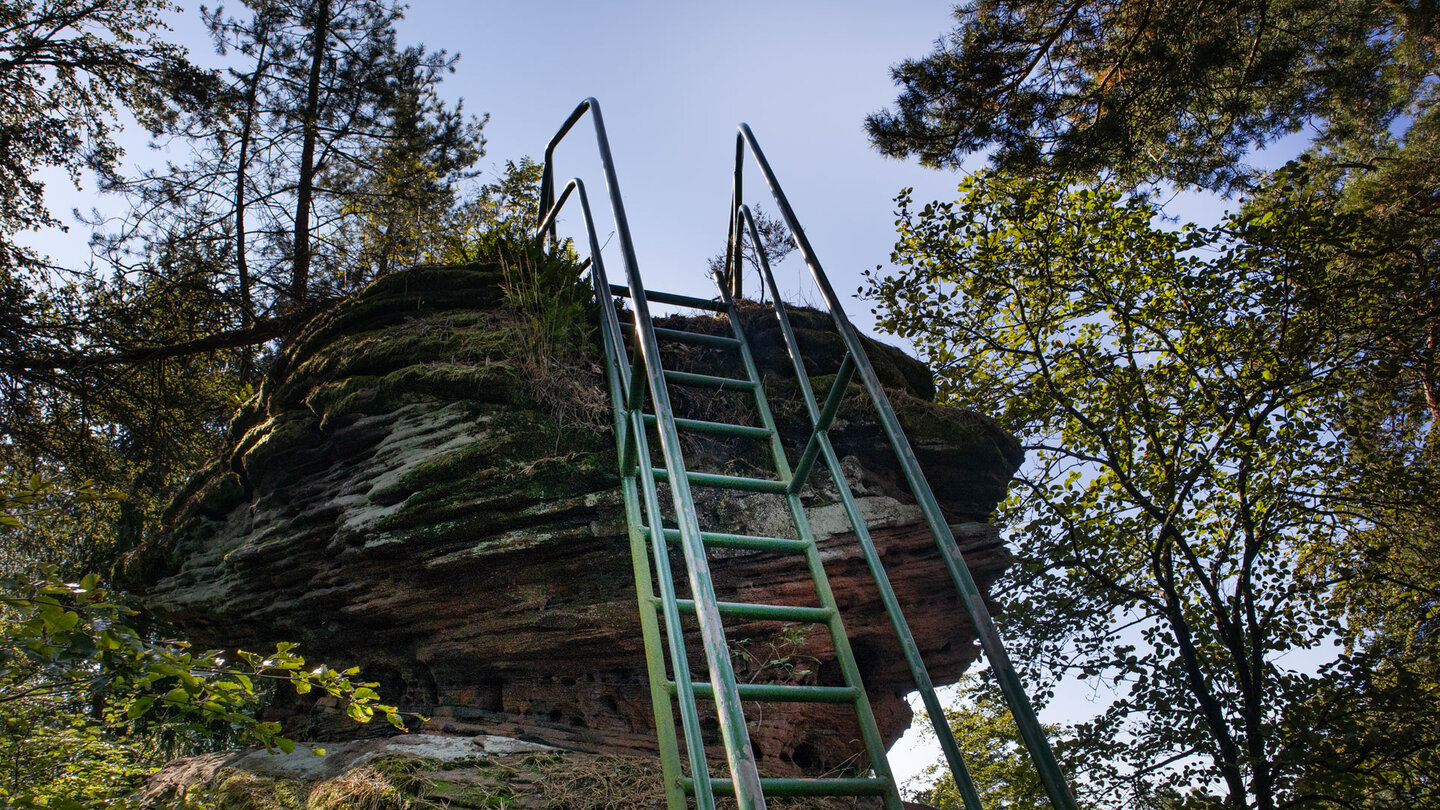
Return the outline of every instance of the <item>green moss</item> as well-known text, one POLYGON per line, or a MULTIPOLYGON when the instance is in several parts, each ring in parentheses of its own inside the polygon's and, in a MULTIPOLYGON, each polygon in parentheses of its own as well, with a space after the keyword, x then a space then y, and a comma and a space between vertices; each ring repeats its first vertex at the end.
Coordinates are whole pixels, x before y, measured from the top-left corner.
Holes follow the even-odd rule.
POLYGON ((441 313, 417 319, 400 327, 343 338, 326 349, 326 354, 337 354, 345 361, 335 369, 340 374, 368 373, 370 369, 390 370, 413 362, 444 359, 454 362, 465 360, 477 361, 504 355, 510 347, 508 318, 495 311, 441 313))
POLYGON ((440 362, 408 366, 386 375, 379 381, 378 394, 383 400, 396 406, 424 398, 446 401, 466 400, 474 402, 507 403, 516 402, 519 397, 519 384, 517 370, 505 365, 476 365, 440 362))
POLYGON ((381 757, 329 779, 312 782, 266 776, 238 769, 222 769, 206 789, 189 791, 187 798, 191 806, 210 807, 216 810, 425 810, 447 806, 429 799, 435 783, 425 775, 439 764, 433 760, 404 755, 391 755, 381 757))
POLYGON ((494 311, 433 313, 426 310, 406 322, 382 329, 339 335, 304 361, 292 367, 285 382, 271 393, 271 408, 280 403, 292 403, 303 397, 305 389, 319 381, 329 381, 357 375, 382 375, 415 363, 436 361, 490 363, 506 358, 513 350, 513 317, 494 311))
POLYGON ((533 499, 581 491, 595 484, 605 485, 612 476, 608 453, 614 451, 607 437, 599 437, 589 431, 566 434, 557 451, 553 428, 542 415, 534 412, 497 415, 486 434, 465 446, 438 456, 414 468, 388 493, 375 493, 380 500, 393 493, 418 493, 412 504, 421 505, 446 500, 457 494, 475 496, 499 482, 505 491, 533 499))
POLYGON ((379 400, 379 378, 372 376, 354 376, 335 382, 324 383, 312 389, 305 400, 306 407, 321 419, 322 427, 339 418, 353 414, 373 414, 383 412, 385 403, 379 400))
MULTIPOLYGON (((650 758, 569 753, 525 756, 501 762, 470 760, 446 763, 405 755, 387 755, 327 780, 309 783, 268 777, 231 769, 221 770, 206 791, 190 790, 188 806, 232 810, 516 810, 664 810, 665 800, 659 763, 650 758)), ((848 799, 775 800, 776 806, 804 810, 852 810, 870 805, 848 799)))
POLYGON ((508 766, 469 762, 465 763, 446 763, 441 773, 433 775, 426 797, 446 807, 467 810, 507 810, 518 807, 523 804, 515 789, 516 771, 508 766), (464 773, 449 773, 463 769, 464 773))
POLYGON ((306 810, 416 810, 443 806, 426 799, 432 784, 424 772, 436 766, 434 761, 412 756, 394 755, 379 758, 312 787, 307 796, 306 810))
POLYGON ((160 520, 165 524, 173 523, 179 514, 200 491, 205 488, 214 477, 224 473, 225 467, 218 461, 213 461, 188 479, 161 513, 160 520))
POLYGON ((216 471, 196 495, 194 501, 193 512, 202 516, 218 519, 224 518, 231 510, 245 499, 246 493, 239 476, 230 471, 216 471))
MULTIPOLYGON (((376 527, 379 532, 404 534, 404 542, 420 547, 439 547, 458 540, 473 543, 476 537, 487 538, 484 542, 472 546, 472 551, 478 555, 503 552, 533 546, 565 534, 553 528, 543 533, 533 530, 538 523, 554 523, 553 515, 569 510, 579 510, 583 505, 583 495, 538 501, 516 494, 507 494, 489 499, 478 499, 463 495, 429 503, 422 507, 409 507, 380 521, 376 527)), ((588 524, 575 527, 576 533, 587 536, 590 532, 588 524)))
POLYGON ((366 332, 404 322, 422 311, 433 312, 452 309, 467 310, 492 308, 500 301, 503 272, 497 263, 448 267, 420 267, 382 277, 351 300, 313 320, 277 364, 274 374, 282 376, 331 344, 339 336, 366 332))
POLYGON ((227 423, 225 439, 229 444, 235 442, 253 427, 265 418, 266 413, 262 399, 258 392, 244 402, 227 423))
POLYGON ((306 810, 306 787, 303 782, 259 775, 248 771, 225 769, 218 773, 213 787, 202 796, 192 795, 186 798, 208 800, 216 810, 306 810))
POLYGON ((315 444, 319 437, 312 414, 304 411, 293 411, 279 414, 252 432, 260 434, 244 448, 241 462, 246 475, 252 486, 258 485, 260 479, 278 480, 295 473, 289 466, 269 463, 272 458, 282 455, 295 453, 297 449, 315 444))
POLYGON ((524 399, 519 371, 503 362, 481 364, 448 362, 430 362, 407 365, 378 376, 367 375, 343 377, 310 387, 304 399, 305 407, 326 422, 353 414, 378 414, 394 411, 406 404, 424 400, 446 402, 461 401, 475 403, 516 404, 524 399))
MULTIPOLYGON (((441 497, 458 488, 467 488, 478 484, 483 485, 499 473, 493 465, 502 448, 495 443, 478 440, 456 450, 439 455, 417 466, 404 476, 394 489, 400 492, 432 492, 441 497)), ((375 493, 383 501, 385 493, 375 493)))

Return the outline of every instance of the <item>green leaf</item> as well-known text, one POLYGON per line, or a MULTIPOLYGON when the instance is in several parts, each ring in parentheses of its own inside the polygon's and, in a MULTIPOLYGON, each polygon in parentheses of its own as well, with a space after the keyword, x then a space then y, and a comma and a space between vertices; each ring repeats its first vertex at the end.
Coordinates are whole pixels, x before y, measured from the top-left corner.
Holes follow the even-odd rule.
POLYGON ((142 696, 134 701, 127 710, 126 715, 128 719, 133 720, 137 719, 145 715, 153 705, 155 698, 148 696, 142 696))

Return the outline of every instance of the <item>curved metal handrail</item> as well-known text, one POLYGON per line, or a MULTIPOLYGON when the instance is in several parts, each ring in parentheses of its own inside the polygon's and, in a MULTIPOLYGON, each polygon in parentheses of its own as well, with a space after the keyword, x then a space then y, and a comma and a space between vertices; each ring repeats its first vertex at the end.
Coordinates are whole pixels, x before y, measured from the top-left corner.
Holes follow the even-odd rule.
MULTIPOLYGON (((749 210, 741 202, 745 150, 751 153, 807 266, 867 393, 939 550, 943 563, 959 593, 1051 803, 1061 810, 1076 810, 1076 805, 992 619, 916 457, 860 341, 793 210, 749 125, 740 123, 736 141, 736 164, 732 190, 732 209, 724 278, 718 279, 737 298, 743 288, 740 247, 742 219, 746 218, 759 255, 764 253, 749 210)), ((788 332, 788 322, 767 261, 760 266, 776 303, 777 313, 785 321, 781 332, 788 332)), ((944 746, 958 785, 965 768, 952 741, 944 746)), ((927 699, 927 708, 938 731, 949 728, 937 704, 933 712, 927 699)), ((819 418, 812 395, 809 404, 813 421, 819 418)), ((801 379, 805 379, 804 369, 791 346, 801 379)))
MULTIPOLYGON (((653 328, 599 102, 591 96, 578 105, 546 147, 540 206, 536 221, 537 237, 544 238, 542 226, 548 223, 553 240, 555 227, 553 156, 555 148, 587 111, 591 114, 635 316, 635 334, 650 394, 683 552, 686 561, 719 723, 739 810, 765 810, 765 801, 730 658, 697 517, 689 504, 693 503, 674 417, 659 358, 659 344, 653 328)), ((708 779, 701 746, 692 746, 687 739, 687 748, 692 749, 692 777, 700 784, 708 779), (695 766, 697 747, 700 765, 695 766)), ((628 431, 637 449, 645 439, 637 412, 628 431)), ((647 457, 640 458, 641 475, 652 475, 647 457)), ((597 287, 597 295, 600 302, 608 301, 608 287, 597 287)), ((714 798, 697 784, 697 801, 714 798)), ((592 259, 600 253, 591 226, 592 259)), ((647 503, 650 513, 658 521, 659 505, 647 503)), ((656 490, 646 486, 647 499, 656 490)))
MULTIPOLYGON (((631 403, 636 396, 637 386, 624 353, 621 326, 613 306, 609 306, 610 286, 594 221, 583 181, 573 177, 565 185, 558 200, 550 200, 535 229, 542 239, 546 229, 554 227, 560 212, 573 192, 578 195, 590 252, 591 282, 601 314, 600 321, 608 385, 613 403, 631 403)), ((681 641, 667 632, 666 637, 675 672, 682 726, 693 739, 699 739, 701 732, 687 659, 681 641)), ((619 461, 623 475, 633 459, 649 456, 640 419, 631 407, 613 409, 614 428, 619 439, 619 461)), ((681 620, 673 595, 674 581, 670 571, 668 557, 656 553, 655 558, 661 588, 670 590, 670 598, 662 600, 666 623, 679 628, 681 620)), ((653 701, 668 701, 662 685, 667 678, 663 664, 647 655, 647 667, 653 701)), ((709 794, 709 776, 702 747, 687 746, 692 772, 705 793, 709 794)), ((659 629, 642 609, 641 618, 643 631, 658 643, 659 629)), ((657 723, 657 734, 670 737, 673 746, 673 723, 657 723)), ((637 588, 648 588, 649 575, 637 579, 637 588)), ((654 476, 648 465, 640 465, 640 475, 654 476)), ((627 498, 638 498, 632 486, 624 491, 627 498)), ((646 503, 652 514, 658 514, 658 504, 646 503)), ((652 482, 645 489, 647 496, 656 490, 652 482)))

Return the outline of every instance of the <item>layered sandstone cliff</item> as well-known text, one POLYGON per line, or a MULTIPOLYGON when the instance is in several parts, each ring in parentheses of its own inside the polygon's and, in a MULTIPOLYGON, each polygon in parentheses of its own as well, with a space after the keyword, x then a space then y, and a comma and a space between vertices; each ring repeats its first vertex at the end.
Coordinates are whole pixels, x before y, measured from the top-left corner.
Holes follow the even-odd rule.
MULTIPOLYGON (((259 647, 278 640, 298 641, 306 654, 338 666, 360 665, 388 699, 427 716, 426 731, 455 734, 496 734, 599 754, 653 750, 653 724, 608 412, 596 351, 553 363, 534 354, 525 318, 504 305, 499 266, 417 268, 384 278, 353 300, 318 318, 282 353, 259 394, 233 419, 223 455, 194 478, 166 514, 168 528, 127 558, 123 574, 142 590, 148 607, 204 647, 259 647)), ((976 655, 974 637, 857 385, 832 433, 936 682, 952 682, 976 655)), ((900 352, 875 344, 872 355, 982 589, 1003 569, 1008 559, 993 529, 984 523, 1021 459, 1017 444, 984 416, 933 405, 929 371, 900 352)), ((818 475, 806 499, 878 719, 891 740, 907 726, 909 679, 863 562, 828 481, 818 475)), ((766 706, 751 729, 763 768, 780 774, 828 768, 851 756, 856 737, 847 707, 766 706)), ((728 627, 740 676, 826 683, 836 677, 824 633, 754 622, 728 627)), ((807 605, 814 593, 798 556, 731 551, 714 563, 721 599, 807 605)), ((757 307, 744 315, 786 441, 801 441, 803 413, 772 315, 757 307)), ((774 496, 711 492, 701 497, 702 526, 754 534, 793 535, 774 496)), ((797 311, 794 317, 821 396, 842 355, 838 340, 819 314, 797 311)), ((311 740, 355 733, 318 705, 281 706, 294 734, 311 740)), ((748 470, 752 452, 732 444, 694 442, 686 447, 698 468, 748 470)), ((740 407, 697 392, 678 396, 679 407, 707 419, 740 407)), ((678 349, 666 363, 704 371, 720 361, 706 350, 678 349)), ((714 332, 724 325, 710 318, 673 318, 669 327, 714 332)))

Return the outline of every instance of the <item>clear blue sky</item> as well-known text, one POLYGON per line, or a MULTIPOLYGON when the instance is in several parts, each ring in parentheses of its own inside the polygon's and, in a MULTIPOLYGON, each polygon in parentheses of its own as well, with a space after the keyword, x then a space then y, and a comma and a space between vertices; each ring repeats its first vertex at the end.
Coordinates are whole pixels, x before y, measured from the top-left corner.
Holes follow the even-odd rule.
MULTIPOLYGON (((490 178, 506 160, 542 156, 545 144, 572 108, 587 95, 598 98, 604 110, 643 274, 648 287, 709 295, 713 289, 704 272, 705 259, 724 249, 735 127, 741 120, 751 124, 836 288, 859 327, 870 329, 869 306, 853 299, 863 270, 887 263, 894 238, 893 198, 902 187, 914 187, 917 201, 953 197, 958 176, 882 157, 870 149, 862 127, 866 114, 891 104, 896 94, 888 68, 903 58, 923 55, 953 26, 952 3, 915 0, 697 3, 659 2, 527 2, 414 0, 400 28, 400 42, 461 53, 456 73, 446 78, 441 95, 475 113, 489 113, 488 148, 480 166, 490 178)), ((561 180, 578 175, 585 179, 602 222, 611 222, 589 126, 572 134, 556 157, 561 180)), ((91 180, 77 193, 61 174, 51 173, 49 186, 52 209, 123 213, 121 200, 93 197, 91 180)), ((198 62, 220 65, 193 4, 172 19, 173 34, 198 62)), ((26 240, 65 263, 83 262, 89 228, 75 225, 68 234, 45 233, 26 240)), ((145 133, 133 125, 121 134, 128 167, 160 166, 164 157, 147 148, 145 133)), ((797 256, 778 271, 782 287, 814 301, 797 256)), ((1209 220, 1218 209, 1212 199, 1169 206, 1172 213, 1209 220)), ((774 209, 749 163, 747 201, 774 209)), ((613 281, 623 281, 613 240, 606 252, 613 281)))
MULTIPOLYGON (((916 186, 932 197, 951 193, 958 178, 878 156, 869 148, 862 127, 864 116, 895 98, 887 68, 904 56, 923 54, 951 23, 950 3, 910 2, 564 3, 415 3, 402 30, 402 38, 462 52, 459 69, 446 84, 474 110, 490 111, 488 163, 542 153, 545 143, 575 104, 588 95, 598 98, 604 110, 642 271, 649 287, 711 293, 703 262, 724 247, 736 124, 744 120, 754 128, 822 260, 842 295, 855 291, 860 270, 887 261, 893 240, 892 199, 901 186, 916 186)), ((577 174, 586 180, 594 203, 604 199, 589 126, 572 134, 556 158, 561 179, 577 174)), ((759 177, 747 166, 750 202, 761 200, 759 177)), ((793 284, 801 263, 792 260, 786 273, 793 284)), ((617 277, 622 267, 614 261, 609 272, 617 277)))
MULTIPOLYGON (((704 259, 724 249, 735 127, 742 120, 752 125, 822 261, 858 325, 869 327, 868 307, 852 300, 862 269, 887 262, 894 237, 892 199, 901 187, 914 186, 919 200, 951 196, 959 177, 880 157, 869 148, 863 129, 864 116, 890 103, 896 95, 887 68, 902 58, 924 54, 952 24, 950 3, 910 0, 879 2, 524 2, 415 0, 400 27, 400 40, 463 55, 441 92, 450 102, 463 98, 466 111, 489 114, 487 153, 479 165, 491 176, 506 160, 542 156, 545 144, 572 108, 587 95, 599 98, 605 114, 642 271, 648 287, 711 295, 704 259)), ((610 221, 589 126, 563 144, 557 162, 561 178, 584 177, 601 220, 610 221)), ((93 180, 76 193, 61 175, 50 175, 50 198, 57 213, 96 206, 109 215, 123 212, 120 200, 92 197, 93 180)), ((199 62, 218 65, 194 4, 173 20, 174 35, 199 62)), ((83 262, 89 227, 77 224, 68 234, 48 233, 26 240, 65 263, 83 262)), ((146 147, 145 133, 132 125, 122 135, 128 167, 160 165, 164 158, 146 147)), ((803 266, 794 258, 778 272, 783 285, 795 290, 803 266)), ((747 166, 748 202, 761 201, 759 177, 747 166)), ((622 272, 612 242, 607 254, 613 281, 622 272)))

